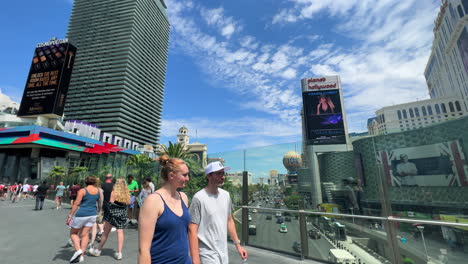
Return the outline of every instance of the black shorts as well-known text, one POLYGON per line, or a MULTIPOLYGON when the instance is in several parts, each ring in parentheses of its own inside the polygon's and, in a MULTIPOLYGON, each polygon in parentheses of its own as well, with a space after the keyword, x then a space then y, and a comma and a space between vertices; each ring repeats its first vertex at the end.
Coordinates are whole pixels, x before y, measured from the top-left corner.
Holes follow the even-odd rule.
POLYGON ((76 200, 77 195, 76 197, 76 195, 71 195, 70 198, 70 200, 76 200))

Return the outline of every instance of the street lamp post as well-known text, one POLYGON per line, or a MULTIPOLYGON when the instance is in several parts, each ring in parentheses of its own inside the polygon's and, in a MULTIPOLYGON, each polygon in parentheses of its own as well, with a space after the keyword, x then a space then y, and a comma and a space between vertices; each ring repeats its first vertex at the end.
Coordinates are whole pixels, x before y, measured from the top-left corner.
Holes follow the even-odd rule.
MULTIPOLYGON (((351 210, 351 214, 354 215, 353 210, 355 209, 352 207, 349 209, 351 210)), ((352 219, 354 225, 355 223, 354 217, 353 216, 352 219)))
POLYGON ((424 226, 419 225, 418 227, 417 225, 417 229, 421 232, 422 242, 423 240, 423 245, 425 250, 426 258, 426 262, 430 261, 429 260, 429 258, 426 245, 423 231, 424 230, 424 226))

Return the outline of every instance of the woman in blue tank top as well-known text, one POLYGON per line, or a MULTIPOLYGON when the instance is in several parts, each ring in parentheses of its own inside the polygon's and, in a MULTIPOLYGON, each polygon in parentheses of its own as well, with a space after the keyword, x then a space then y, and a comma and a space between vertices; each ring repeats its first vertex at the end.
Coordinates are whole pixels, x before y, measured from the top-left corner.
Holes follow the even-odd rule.
POLYGON ((158 158, 162 167, 161 173, 164 183, 162 187, 146 198, 140 212, 139 223, 139 249, 138 264, 192 264, 189 254, 188 227, 190 220, 189 211, 187 207, 188 203, 188 197, 183 193, 176 190, 180 188, 184 188, 189 179, 188 175, 189 171, 184 161, 180 159, 169 158, 166 154, 158 158))

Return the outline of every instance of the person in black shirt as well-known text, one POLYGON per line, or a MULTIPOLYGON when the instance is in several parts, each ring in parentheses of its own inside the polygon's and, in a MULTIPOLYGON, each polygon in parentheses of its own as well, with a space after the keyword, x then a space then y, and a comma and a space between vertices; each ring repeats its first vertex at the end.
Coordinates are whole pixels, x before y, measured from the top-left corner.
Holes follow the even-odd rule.
MULTIPOLYGON (((101 187, 103 191, 103 206, 102 206, 104 217, 104 219, 106 215, 109 216, 108 204, 109 203, 112 190, 113 190, 114 184, 112 181, 113 176, 111 175, 113 174, 107 174, 105 178, 105 181, 102 185, 101 183, 101 187)), ((99 240, 102 235, 102 233, 100 233, 98 234, 99 240)))
POLYGON ((46 181, 43 181, 41 185, 37 188, 35 210, 42 210, 45 198, 48 193, 49 189, 49 186, 46 181))

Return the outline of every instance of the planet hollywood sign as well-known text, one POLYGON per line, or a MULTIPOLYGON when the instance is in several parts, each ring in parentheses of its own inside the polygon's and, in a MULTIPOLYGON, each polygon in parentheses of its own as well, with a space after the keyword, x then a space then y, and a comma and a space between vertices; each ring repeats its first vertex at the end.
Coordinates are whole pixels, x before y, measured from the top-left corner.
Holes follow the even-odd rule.
POLYGON ((332 83, 318 84, 316 83, 321 83, 326 82, 326 78, 312 78, 307 80, 307 89, 310 90, 320 89, 335 88, 337 87, 337 83, 332 83))

